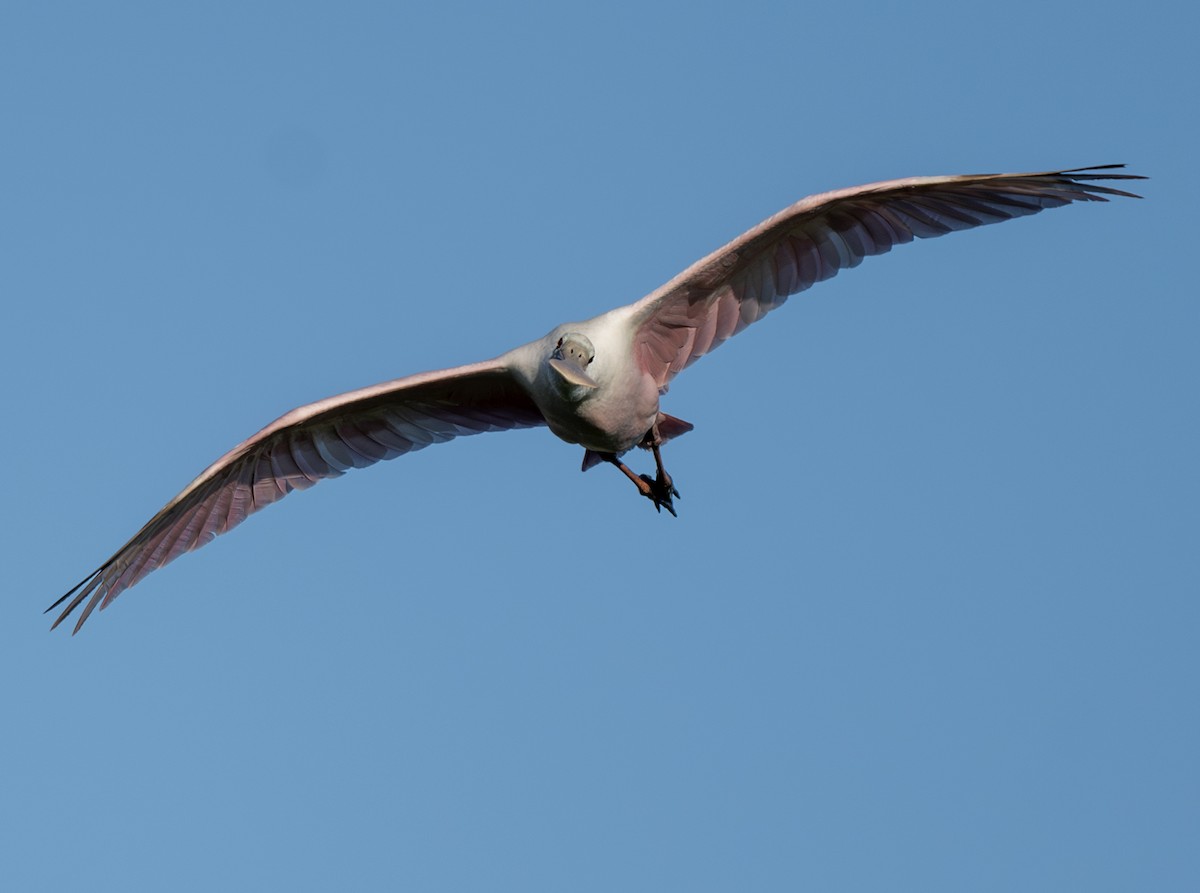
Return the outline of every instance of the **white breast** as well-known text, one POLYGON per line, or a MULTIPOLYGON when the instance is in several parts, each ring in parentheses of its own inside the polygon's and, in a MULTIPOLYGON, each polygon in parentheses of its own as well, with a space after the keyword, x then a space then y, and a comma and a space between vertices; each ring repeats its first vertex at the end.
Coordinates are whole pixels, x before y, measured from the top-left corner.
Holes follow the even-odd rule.
POLYGON ((562 439, 599 452, 621 452, 635 446, 652 427, 658 412, 658 391, 654 380, 637 363, 633 353, 633 329, 631 307, 618 309, 586 321, 558 326, 543 338, 510 352, 510 361, 545 417, 552 432, 562 439), (559 339, 569 332, 577 332, 586 336, 595 348, 595 357, 587 372, 600 386, 590 389, 570 385, 548 367, 547 362, 559 339))

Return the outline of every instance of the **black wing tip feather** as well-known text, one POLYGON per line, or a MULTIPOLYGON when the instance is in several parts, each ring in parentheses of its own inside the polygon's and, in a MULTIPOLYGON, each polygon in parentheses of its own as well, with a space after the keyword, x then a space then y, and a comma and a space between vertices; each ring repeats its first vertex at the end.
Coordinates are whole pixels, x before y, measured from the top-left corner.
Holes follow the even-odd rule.
MULTIPOLYGON (((1054 172, 1060 174, 1083 174, 1085 179, 1090 172, 1096 171, 1122 169, 1128 166, 1124 163, 1113 163, 1111 164, 1093 165, 1071 169, 1066 169, 1054 172)), ((1104 175, 1099 175, 1098 178, 1109 179, 1150 179, 1146 176, 1133 174, 1106 174, 1104 175)))
MULTIPOLYGON (((49 613, 57 608, 65 601, 72 599, 51 625, 50 631, 54 630, 65 621, 93 590, 107 566, 107 564, 90 574, 74 586, 44 610, 43 614, 49 613)), ((72 631, 72 636, 78 632, 90 614, 96 598, 92 601, 81 616, 72 631)))
POLYGON ((1088 184, 1092 181, 1101 180, 1146 180, 1150 178, 1143 175, 1124 173, 1095 173, 1099 171, 1110 171, 1126 168, 1125 163, 1115 163, 1054 171, 1042 176, 1060 177, 1077 184, 1090 193, 1099 193, 1092 196, 1095 200, 1106 201, 1105 195, 1142 199, 1142 195, 1114 188, 1088 184))

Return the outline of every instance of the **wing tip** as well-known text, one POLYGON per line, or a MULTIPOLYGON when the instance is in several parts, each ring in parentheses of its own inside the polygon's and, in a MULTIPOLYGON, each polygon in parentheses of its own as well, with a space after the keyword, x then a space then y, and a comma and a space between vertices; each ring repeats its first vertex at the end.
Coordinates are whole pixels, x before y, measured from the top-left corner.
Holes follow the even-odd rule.
MULTIPOLYGON (((1092 165, 1076 168, 1059 170, 1054 173, 1067 174, 1077 173, 1086 174, 1094 171, 1124 169, 1128 166, 1124 163, 1112 163, 1108 164, 1092 165)), ((1149 179, 1149 177, 1144 175, 1130 174, 1108 174, 1103 176, 1104 178, 1119 179, 1149 179)))
POLYGON ((44 610, 43 614, 49 613, 57 608, 67 599, 71 600, 51 625, 50 631, 54 630, 63 623, 88 596, 92 594, 92 598, 72 631, 72 636, 78 632, 94 608, 103 587, 97 592, 93 593, 97 586, 101 582, 103 573, 108 565, 106 564, 90 574, 70 589, 62 596, 44 610))
POLYGON ((1111 171, 1127 168, 1125 163, 1111 163, 1054 171, 1042 176, 1060 176, 1079 184, 1085 189, 1099 194, 1092 194, 1093 200, 1107 201, 1106 195, 1140 199, 1145 198, 1142 195, 1124 190, 1111 187, 1085 185, 1088 181, 1103 180, 1148 180, 1149 176, 1129 173, 1096 173, 1102 171, 1111 171))

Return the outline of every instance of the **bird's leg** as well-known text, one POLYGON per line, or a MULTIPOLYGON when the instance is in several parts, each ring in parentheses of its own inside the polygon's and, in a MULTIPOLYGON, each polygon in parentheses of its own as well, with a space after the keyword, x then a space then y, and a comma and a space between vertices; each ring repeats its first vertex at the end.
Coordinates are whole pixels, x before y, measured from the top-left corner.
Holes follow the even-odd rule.
POLYGON ((672 495, 679 496, 668 478, 666 488, 662 486, 662 472, 660 463, 660 478, 652 479, 646 475, 639 475, 634 472, 613 453, 604 453, 600 456, 605 461, 615 466, 633 482, 641 495, 651 500, 659 512, 664 507, 673 516, 677 516, 672 501, 672 495))
POLYGON ((660 450, 661 442, 656 425, 646 436, 656 464, 656 477, 655 486, 669 495, 669 497, 682 498, 675 486, 671 477, 665 470, 660 450))

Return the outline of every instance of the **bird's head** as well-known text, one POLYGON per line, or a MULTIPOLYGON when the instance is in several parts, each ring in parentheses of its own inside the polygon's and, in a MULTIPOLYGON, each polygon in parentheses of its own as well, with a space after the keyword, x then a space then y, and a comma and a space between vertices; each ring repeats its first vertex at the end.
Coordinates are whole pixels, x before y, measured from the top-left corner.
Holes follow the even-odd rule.
POLYGON ((560 337, 548 360, 548 365, 561 379, 572 385, 589 389, 598 388, 598 384, 586 371, 595 356, 595 350, 589 339, 582 334, 569 332, 560 337))

